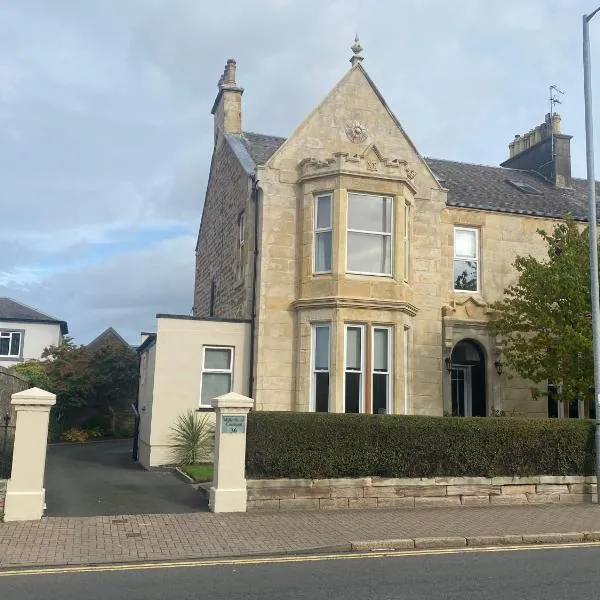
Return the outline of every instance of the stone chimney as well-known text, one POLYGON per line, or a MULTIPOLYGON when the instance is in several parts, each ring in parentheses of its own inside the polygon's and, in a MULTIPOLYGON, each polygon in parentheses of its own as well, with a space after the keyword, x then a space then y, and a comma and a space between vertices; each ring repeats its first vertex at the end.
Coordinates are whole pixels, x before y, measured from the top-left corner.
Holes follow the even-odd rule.
POLYGON ((241 99, 244 89, 237 86, 236 77, 236 61, 233 59, 229 59, 219 80, 218 85, 218 93, 211 112, 214 116, 214 139, 216 145, 218 137, 224 133, 234 133, 238 134, 242 132, 241 113, 241 99))
POLYGON ((541 175, 553 183, 556 187, 567 188, 571 186, 571 166, 570 143, 572 136, 562 134, 560 130, 561 117, 555 113, 551 116, 548 112, 543 123, 522 135, 516 135, 514 139, 509 145, 509 158, 500 165, 504 167, 519 169, 535 172, 541 175))

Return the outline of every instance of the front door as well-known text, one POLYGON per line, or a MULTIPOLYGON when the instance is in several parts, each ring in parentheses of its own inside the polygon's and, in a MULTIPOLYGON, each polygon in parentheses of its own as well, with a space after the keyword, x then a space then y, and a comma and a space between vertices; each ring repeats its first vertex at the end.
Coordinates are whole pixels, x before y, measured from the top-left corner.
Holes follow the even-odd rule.
POLYGON ((453 365, 451 373, 452 397, 452 416, 472 416, 472 379, 471 366, 467 365, 453 365))

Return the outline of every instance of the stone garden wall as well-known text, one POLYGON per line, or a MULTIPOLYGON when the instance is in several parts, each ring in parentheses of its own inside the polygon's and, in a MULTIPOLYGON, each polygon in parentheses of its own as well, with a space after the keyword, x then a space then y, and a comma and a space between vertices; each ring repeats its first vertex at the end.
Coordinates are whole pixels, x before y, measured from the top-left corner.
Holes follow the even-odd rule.
POLYGON ((580 503, 597 501, 596 477, 592 476, 533 476, 529 477, 447 477, 411 479, 396 479, 369 477, 354 479, 268 479, 247 481, 248 511, 263 510, 300 510, 393 507, 420 508, 431 507, 503 505, 549 503, 580 503))
POLYGON ((5 501, 6 489, 7 481, 5 480, 0 479, 0 516, 2 515, 4 511, 5 501))

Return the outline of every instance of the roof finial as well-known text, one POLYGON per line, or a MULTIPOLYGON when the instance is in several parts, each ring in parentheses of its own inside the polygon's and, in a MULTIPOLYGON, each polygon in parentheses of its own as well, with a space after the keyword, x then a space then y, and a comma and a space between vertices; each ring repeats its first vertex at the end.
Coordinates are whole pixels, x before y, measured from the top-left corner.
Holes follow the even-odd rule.
POLYGON ((358 33, 356 33, 354 43, 351 48, 353 55, 350 60, 352 66, 354 66, 362 61, 364 57, 360 56, 360 53, 364 50, 360 43, 358 33))

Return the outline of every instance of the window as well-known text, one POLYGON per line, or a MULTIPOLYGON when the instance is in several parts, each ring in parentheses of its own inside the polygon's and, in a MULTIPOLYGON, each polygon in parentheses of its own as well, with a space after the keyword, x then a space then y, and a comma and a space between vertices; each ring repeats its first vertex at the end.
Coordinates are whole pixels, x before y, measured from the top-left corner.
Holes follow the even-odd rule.
POLYGON ((332 194, 327 194, 315 197, 315 212, 314 216, 315 230, 315 246, 314 269, 314 273, 322 273, 331 272, 332 268, 332 194))
POLYGON ((471 291, 475 292, 479 291, 479 249, 478 229, 455 227, 454 232, 454 291, 471 291))
POLYGON ((344 384, 345 413, 358 413, 363 411, 363 390, 364 386, 363 377, 364 362, 363 339, 363 334, 364 328, 360 325, 346 325, 345 377, 344 384))
POLYGON ((391 374, 392 356, 391 333, 392 331, 390 327, 373 327, 372 345, 372 405, 374 414, 387 414, 391 413, 391 374))
POLYGON ((19 358, 21 354, 22 332, 16 331, 0 331, 0 357, 10 357, 19 358))
POLYGON ((210 294, 209 317, 214 317, 215 315, 216 293, 216 283, 214 279, 211 282, 210 294))
POLYGON ((243 280, 245 268, 245 258, 244 253, 245 249, 246 221, 246 217, 245 212, 240 212, 238 219, 238 257, 239 271, 239 275, 243 280))
POLYGON ((516 188, 523 193, 529 195, 543 195, 541 191, 534 187, 528 184, 518 180, 506 179, 506 182, 516 188))
POLYGON ((403 238, 404 244, 403 253, 404 251, 403 264, 403 268, 404 280, 408 282, 409 274, 409 257, 410 253, 409 242, 410 209, 409 205, 405 202, 404 211, 404 233, 403 238))
POLYGON ((224 394, 231 392, 232 388, 233 362, 233 348, 229 347, 205 346, 203 349, 203 363, 201 379, 201 406, 211 406, 211 401, 215 398, 224 394))
POLYGON ((312 385, 311 410, 318 412, 328 412, 329 408, 330 368, 330 328, 329 324, 313 325, 312 331, 313 347, 313 362, 312 385))
POLYGON ((347 268, 348 272, 377 275, 392 275, 392 199, 388 197, 350 193, 348 197, 347 268))

